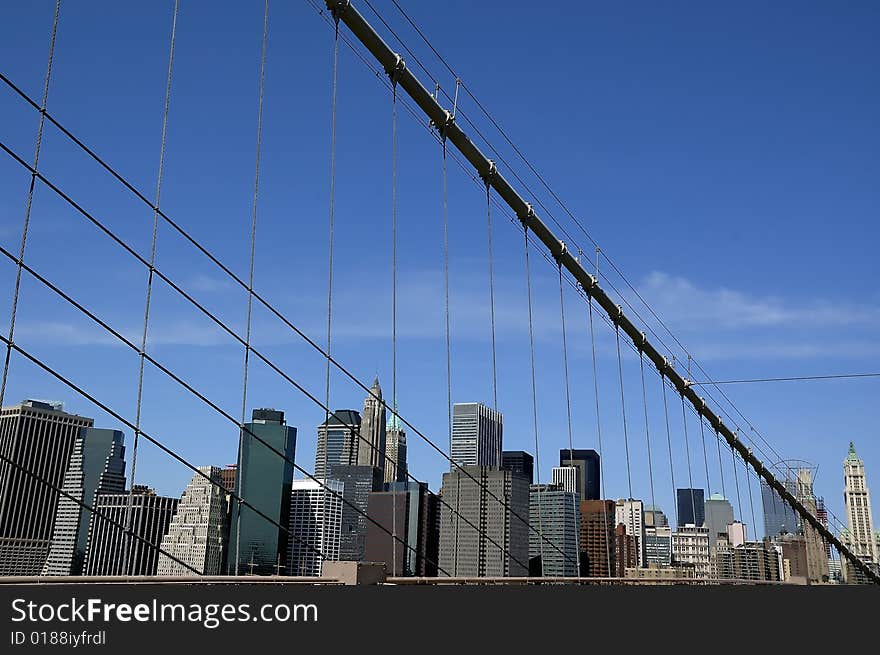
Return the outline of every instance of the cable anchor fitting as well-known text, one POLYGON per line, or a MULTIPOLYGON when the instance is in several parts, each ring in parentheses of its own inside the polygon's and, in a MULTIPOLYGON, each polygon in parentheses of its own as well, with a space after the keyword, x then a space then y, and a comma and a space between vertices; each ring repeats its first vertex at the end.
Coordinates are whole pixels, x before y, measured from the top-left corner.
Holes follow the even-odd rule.
POLYGON ((399 53, 394 53, 395 59, 394 65, 389 69, 385 69, 391 81, 395 86, 398 82, 402 74, 406 69, 406 63, 399 53))

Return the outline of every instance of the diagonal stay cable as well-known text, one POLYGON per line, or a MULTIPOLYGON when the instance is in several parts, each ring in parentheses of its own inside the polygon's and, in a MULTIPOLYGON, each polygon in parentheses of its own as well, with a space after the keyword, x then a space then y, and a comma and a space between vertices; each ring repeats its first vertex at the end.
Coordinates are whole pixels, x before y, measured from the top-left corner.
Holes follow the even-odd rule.
MULTIPOLYGON (((39 165, 42 144, 42 140, 46 117, 46 107, 48 99, 60 11, 61 1, 56 1, 50 37, 48 57, 41 101, 39 105, 31 100, 31 104, 38 109, 40 115, 36 138, 33 165, 34 170, 31 174, 29 183, 23 222, 20 248, 13 295, 8 335, 9 343, 14 342, 15 325, 20 294, 21 280, 21 262, 24 258, 29 230, 32 206, 36 181, 36 170, 39 165)), ((11 347, 7 347, 5 355, 2 377, 0 384, 0 408, 5 397, 11 354, 11 347)))
MULTIPOLYGON (((384 400, 376 394, 345 367, 341 364, 256 291, 253 291, 253 298, 317 352, 327 359, 341 372, 387 410, 393 411, 399 420, 430 447, 481 487, 485 486, 452 460, 450 455, 445 452, 412 423, 397 412, 389 408, 384 400)), ((154 207, 144 195, 96 154, 47 113, 47 119, 142 201, 152 208, 157 209, 159 215, 167 224, 204 255, 232 280, 247 292, 248 284, 232 271, 205 247, 160 209, 154 207)), ((75 209, 98 227, 143 264, 147 265, 143 257, 117 237, 79 205, 74 200, 32 167, 4 143, 0 141, 0 148, 26 169, 35 173, 40 180, 75 209)), ((513 516, 533 530, 526 519, 510 508, 508 503, 500 498, 491 490, 487 490, 488 495, 511 512, 513 516)), ((30 103, 38 107, 32 100, 0 73, 0 78, 30 103)), ((180 287, 173 285, 177 293, 184 293, 180 287)), ((191 297, 184 295, 192 303, 191 297)))
MULTIPOLYGON (((11 344, 12 349, 89 401, 129 428, 134 430, 134 424, 63 375, 17 344, 11 344)), ((236 500, 277 527, 289 533, 289 529, 267 516, 235 492, 223 486, 219 481, 214 479, 154 437, 142 430, 141 436, 180 463, 215 486, 229 494, 236 500)), ((159 365, 147 354, 148 359, 158 368, 169 375, 173 375, 159 365)), ((306 544, 322 557, 320 551, 310 545, 306 544)), ((0 340, 9 345, 9 341, 1 335, 0 340)), ((130 347, 138 347, 129 341, 125 340, 130 347)), ((133 534, 130 528, 126 527, 126 533, 133 534)), ((297 536, 291 534, 296 540, 297 536)))
POLYGON ((202 575, 202 572, 166 551, 159 545, 153 543, 143 536, 131 531, 121 522, 113 519, 103 512, 98 511, 90 504, 64 490, 61 486, 55 485, 38 474, 6 456, 0 453, 0 460, 32 479, 67 498, 73 501, 96 517, 122 530, 142 543, 198 575, 202 575))
MULTIPOLYGON (((40 282, 107 332, 122 344, 137 352, 138 348, 134 343, 66 293, 57 286, 26 264, 23 264, 23 269, 40 282)), ((145 354, 145 359, 163 373, 191 393, 216 412, 239 427, 238 421, 230 414, 218 406, 180 377, 149 354, 145 354)), ((325 486, 322 482, 303 469, 292 460, 288 458, 280 451, 244 426, 245 436, 250 436, 282 458, 289 464, 313 480, 325 486)), ((260 353, 251 347, 254 354, 268 365, 280 373, 299 390, 311 399, 316 400, 295 382, 279 370, 260 353)), ((369 517, 361 510, 338 494, 328 489, 356 511, 367 518, 389 534, 393 536, 387 529, 369 517)), ((147 439, 170 454, 193 470, 198 468, 183 460, 164 446, 148 436, 147 439)), ((249 507, 278 527, 284 530, 296 538, 287 528, 269 518, 255 509, 238 496, 236 491, 236 498, 240 499, 243 505, 249 507)), ((85 396, 103 409, 128 425, 129 423, 90 396, 85 396)), ((0 253, 14 261, 14 256, 0 245, 0 253)), ((156 269, 157 276, 167 283, 171 284, 160 271, 156 269)), ((54 375, 66 383, 70 384, 54 371, 48 370, 54 375)), ((241 339, 227 328, 223 328, 231 335, 239 340, 241 339)), ((199 472, 206 480, 211 477, 199 472)), ((83 393, 79 388, 73 387, 76 391, 83 393)), ((322 553, 317 552, 321 557, 325 559, 322 553)), ((419 481, 413 476, 414 482, 419 481)), ((40 364, 47 371, 46 366, 40 364)), ((219 482, 214 485, 220 487, 219 482)), ((410 545, 410 550, 415 547, 410 545)))
MULTIPOLYGON (((158 209, 160 202, 165 163, 169 109, 172 87, 172 78, 179 6, 179 0, 175 0, 173 10, 161 133, 161 142, 153 216, 153 220, 144 314, 142 337, 139 355, 137 386, 136 413, 130 473, 130 485, 125 514, 127 524, 133 519, 133 497, 136 484, 136 470, 143 398, 144 358, 147 344, 155 261, 156 257, 159 222, 158 209)), ((130 539, 123 542, 123 552, 122 559, 128 573, 135 560, 128 558, 130 539)))
MULTIPOLYGON (((36 171, 16 153, 0 140, 0 148, 27 170, 34 172, 39 180, 142 264, 148 266, 147 260, 127 244, 41 173, 36 171)), ((402 423, 408 427, 428 445, 479 486, 485 488, 474 476, 463 468, 413 424, 397 413, 402 423)), ((322 348, 275 308, 254 291, 254 298, 287 326, 306 341, 314 349, 326 357, 327 353, 322 348)), ((243 345, 243 340, 228 328, 180 287, 156 269, 154 273, 191 304, 226 330, 243 345)), ((206 249, 178 226, 166 217, 169 224, 227 273, 235 282, 247 289, 247 284, 232 272, 206 249)), ((371 397, 387 408, 385 401, 374 393, 346 368, 331 357, 330 361, 342 372, 371 397)), ((489 489, 485 492, 510 512, 517 519, 537 533, 529 524, 528 519, 521 516, 506 502, 489 489)), ((308 393, 280 369, 264 357, 259 357, 279 374, 305 393, 308 393)), ((326 411, 327 406, 313 398, 326 411)), ((251 352, 258 355, 257 351, 251 348, 251 352)), ((553 547, 562 552, 556 545, 551 543, 553 547)), ((165 217, 160 209, 159 215, 165 217)))

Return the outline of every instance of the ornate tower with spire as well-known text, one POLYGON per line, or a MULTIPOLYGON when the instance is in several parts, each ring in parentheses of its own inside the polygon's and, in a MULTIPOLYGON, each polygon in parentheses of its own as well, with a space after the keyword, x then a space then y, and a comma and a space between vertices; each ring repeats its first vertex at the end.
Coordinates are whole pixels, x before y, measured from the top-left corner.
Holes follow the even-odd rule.
POLYGON ((371 387, 370 393, 365 400, 361 418, 360 435, 358 450, 357 464, 378 467, 383 473, 384 478, 386 443, 386 414, 385 407, 382 401, 382 392, 377 375, 371 387))
POLYGON ((857 455, 851 441, 848 455, 844 461, 845 488, 844 495, 848 527, 847 534, 842 535, 847 544, 854 554, 867 563, 874 564, 878 563, 873 525, 870 497, 866 481, 864 463, 857 455))

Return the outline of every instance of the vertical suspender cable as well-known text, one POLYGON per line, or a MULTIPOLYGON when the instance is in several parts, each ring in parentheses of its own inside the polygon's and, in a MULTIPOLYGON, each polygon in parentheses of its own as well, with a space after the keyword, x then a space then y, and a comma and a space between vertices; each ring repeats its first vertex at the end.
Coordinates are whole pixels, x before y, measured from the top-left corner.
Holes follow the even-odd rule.
POLYGON ((686 447, 686 456, 688 469, 689 493, 691 499, 692 511, 692 516, 696 527, 700 527, 697 524, 697 519, 695 497, 693 485, 691 463, 689 445, 689 439, 688 435, 686 414, 684 396, 681 396, 682 414, 684 439, 686 447))
MULTIPOLYGON (((265 0, 261 51, 258 111, 255 162, 255 170, 250 241, 248 291, 244 356, 241 413, 241 423, 239 439, 238 461, 240 468, 242 454, 246 413, 252 314, 255 249, 262 137, 262 125, 265 79, 266 55, 268 35, 269 0, 265 0)), ((240 533, 241 505, 236 513, 235 575, 239 575, 240 559, 240 533)), ((241 495, 241 469, 236 473, 236 493, 241 495)))
MULTIPOLYGON (((559 263, 558 268, 559 278, 560 306, 562 337, 563 365, 565 391, 567 424, 569 445, 570 459, 573 463, 573 442, 569 377, 567 347, 567 336, 563 287, 562 264, 559 263)), ((577 492, 577 481, 575 487, 575 493, 573 497, 575 526, 578 526, 578 509, 577 504, 579 496, 577 492)), ((580 548, 576 546, 576 565, 577 569, 575 575, 580 577, 580 548)), ((579 535, 575 534, 575 543, 577 544, 578 536, 579 535)))
MULTIPOLYGON (((625 452, 627 473, 628 489, 628 500, 630 503, 628 510, 624 504, 624 510, 628 513, 629 534, 638 545, 638 553, 641 553, 641 548, 643 544, 643 540, 640 534, 637 538, 635 531, 632 500, 634 500, 632 486, 631 468, 628 441, 628 426, 627 422, 624 389, 620 343, 619 330, 619 326, 615 322, 615 333, 619 380, 625 452)), ((619 568, 626 568, 626 560, 622 565, 618 564, 619 568)), ((637 566, 641 563, 637 560, 637 566)), ((638 556, 638 560, 642 559, 638 556)))
POLYGON ((719 472, 720 479, 721 483, 722 495, 727 499, 726 493, 724 477, 723 472, 723 467, 721 451, 721 438, 717 430, 715 430, 716 442, 718 452, 719 472))
POLYGON ((732 465, 734 476, 736 488, 737 502, 737 507, 738 517, 741 522, 742 520, 742 509, 740 493, 740 489, 738 479, 738 474, 736 468, 736 456, 733 447, 731 447, 731 453, 732 465))
POLYGON ((447 174, 447 149, 445 132, 441 129, 442 153, 442 169, 441 173, 442 193, 443 246, 444 274, 445 328, 446 347, 447 415, 450 455, 452 455, 452 431, 453 427, 452 414, 451 367, 451 343, 449 289, 449 246, 448 223, 447 174))
POLYGON ((711 485, 709 472, 707 451, 704 426, 702 414, 698 415, 700 427, 701 438, 706 476, 707 490, 705 492, 711 496, 711 485))
POLYGON ((656 503, 654 487, 653 467, 650 435, 649 428, 649 422, 647 401, 644 368, 644 359, 641 349, 639 355, 640 370, 645 422, 645 431, 648 461, 649 467, 649 479, 652 507, 652 511, 656 511, 656 503))
POLYGON ((492 365, 493 401, 493 409, 498 410, 497 387, 496 337, 495 330, 494 286, 494 273, 493 254, 492 233, 491 210, 491 186, 488 176, 485 181, 486 190, 487 212, 488 259, 490 314, 492 365))
POLYGON ((746 472, 746 481, 751 515, 753 528, 753 538, 757 538, 757 529, 756 518, 753 500, 751 483, 750 470, 747 462, 743 459, 743 465, 746 472))
POLYGON ((172 83, 173 64, 179 1, 175 0, 174 6, 166 82, 161 139, 160 156, 157 178, 157 186, 154 207, 153 225, 142 337, 139 359, 138 386, 137 392, 136 415, 132 456, 130 486, 126 510, 126 525, 129 532, 129 539, 124 540, 124 554, 122 560, 126 574, 131 574, 131 565, 134 559, 130 552, 133 495, 136 479, 137 450, 140 433, 140 426, 142 406, 144 368, 151 300, 152 284, 154 273, 159 217, 159 208, 164 169, 168 117, 172 83))
POLYGON ((12 349, 14 338, 15 324, 20 292, 23 262, 29 229, 32 205, 42 144, 42 137, 45 121, 45 114, 53 65, 55 45, 60 12, 60 0, 56 0, 51 31, 48 58, 40 107, 41 110, 35 144, 34 162, 28 189, 19 254, 17 261, 17 269, 10 318, 10 323, 2 377, 0 384, 0 407, 2 407, 5 396, 12 349))
POLYGON ((537 507, 539 524, 538 528, 540 548, 541 575, 543 575, 544 563, 544 543, 542 513, 542 502, 540 498, 541 489, 540 484, 540 470, 536 386, 533 322, 529 257, 529 236, 527 224, 523 221, 524 237, 525 267, 527 286, 527 298, 529 329, 531 388, 535 446, 535 479, 538 489, 537 507))
POLYGON ((670 473, 672 489, 672 497, 675 508, 676 516, 676 528, 680 526, 680 521, 676 491, 676 487, 674 471, 674 463, 671 442, 671 433, 669 420, 667 394, 666 393, 666 380, 661 372, 660 379, 661 383, 664 409, 668 454, 670 466, 670 473))
MULTIPOLYGON (((392 244, 392 398, 393 408, 392 421, 398 443, 397 448, 399 452, 399 424, 397 418, 397 199, 397 81, 396 70, 391 74, 392 96, 392 111, 391 142, 392 164, 391 214, 392 244)), ((392 547, 392 575, 397 576, 397 488, 392 491, 392 528, 393 532, 392 547)), ((397 451, 393 465, 394 475, 391 483, 396 482, 399 476, 398 466, 400 459, 397 451)))
MULTIPOLYGON (((588 296, 588 310, 591 344, 595 407, 597 427, 597 436, 600 462, 604 462, 600 413, 597 358, 596 351, 593 312, 593 305, 592 296, 588 296)), ((605 543, 607 574, 609 578, 613 576, 611 560, 611 547, 606 506, 607 496, 605 492, 605 476, 600 473, 602 512, 604 527, 603 539, 605 543)))

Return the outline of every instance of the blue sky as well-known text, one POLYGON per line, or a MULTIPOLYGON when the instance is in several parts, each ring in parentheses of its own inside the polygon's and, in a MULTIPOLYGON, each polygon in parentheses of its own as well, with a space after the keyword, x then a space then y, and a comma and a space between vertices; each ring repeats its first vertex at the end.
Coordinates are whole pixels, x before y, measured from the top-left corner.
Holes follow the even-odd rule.
MULTIPOLYGON (((527 2, 475 3, 450 0, 442 13, 412 1, 402 5, 640 293, 714 379, 880 371, 880 293, 876 290, 880 161, 877 8, 868 3, 739 3, 729 6, 687 3, 579 3, 554 12, 527 2)), ((179 17, 162 207, 238 274, 247 277, 263 3, 182 2, 179 17)), ((306 2, 271 4, 254 288, 321 344, 325 337, 332 32, 306 2)), ((151 198, 155 191, 172 3, 96 3, 63 5, 48 110, 151 198)), ((333 324, 334 354, 364 383, 378 375, 390 396, 391 94, 344 45, 340 53, 333 324)), ((440 150, 424 124, 400 108, 398 402, 403 415, 438 444, 447 442, 440 150)), ((753 425, 782 455, 818 464, 817 492, 842 517, 842 463, 851 439, 866 462, 869 485, 880 486, 880 457, 874 413, 879 382, 866 380, 728 386, 723 389, 753 425)), ((49 190, 37 185, 26 261, 135 341, 142 326, 146 271, 49 190)), ((449 195, 453 399, 491 401, 485 206, 482 191, 450 160, 449 195)), ((25 275, 16 340, 131 420, 135 414, 137 357, 25 275)), ((234 416, 240 413, 243 351, 159 281, 154 288, 148 350, 234 416)), ((522 233, 496 210, 494 214, 499 386, 507 448, 534 451, 522 233)), ((152 213, 53 128, 46 127, 40 170, 148 257, 152 213)), ((143 428, 197 464, 234 462, 237 429, 154 369, 146 368, 143 428)), ((546 480, 559 448, 568 446, 561 359, 558 284, 554 267, 532 254, 541 480, 546 480)), ((0 9, 0 69, 35 99, 41 92, 54 2, 12 3, 0 9)), ((164 224, 159 226, 157 266, 240 332, 244 330, 247 295, 164 224)), ((597 323, 606 495, 619 498, 628 494, 614 336, 605 323, 597 323)), ((574 447, 598 447, 585 304, 566 291, 574 447)), ((324 360, 261 307, 254 307, 253 344, 310 391, 323 397, 324 360)), ((248 405, 282 408, 300 433, 296 460, 311 471, 316 427, 324 413, 259 362, 251 367, 248 405)), ((6 401, 50 397, 110 428, 119 423, 19 357, 13 358, 6 401)), ((650 499, 638 359, 624 348, 623 369, 634 495, 650 499)), ((591 245, 464 93, 458 111, 473 122, 529 186, 523 193, 541 202, 586 251, 591 245)), ((5 154, 0 160, 0 244, 17 253, 29 175, 5 154)), ((647 397, 656 501, 673 514, 660 383, 649 373, 647 397)), ((4 86, 0 91, 0 139, 30 161, 39 117, 4 86)), ((139 450, 138 479, 177 495, 191 473, 146 443, 139 450)), ((449 94, 456 83, 389 2, 374 0, 374 5, 449 94)), ((444 461, 410 434, 411 471, 437 488, 444 461)), ((679 403, 670 410, 676 483, 688 480, 679 403)), ((364 393, 337 372, 330 393, 333 408, 361 407, 364 393)), ((698 422, 688 417, 693 483, 706 486, 698 422)), ((0 308, 10 308, 15 267, 0 259, 0 308)), ((608 283, 623 291, 627 285, 603 262, 608 283)), ((716 454, 708 468, 713 492, 720 486, 716 454)), ((728 454, 724 464, 727 496, 735 498, 728 454)), ((630 291, 623 296, 646 319, 650 315, 630 291)), ((752 483, 756 520, 761 523, 758 487, 752 483)), ((741 516, 751 524, 745 485, 741 516)), ((646 324, 672 343, 653 319, 646 324)))

